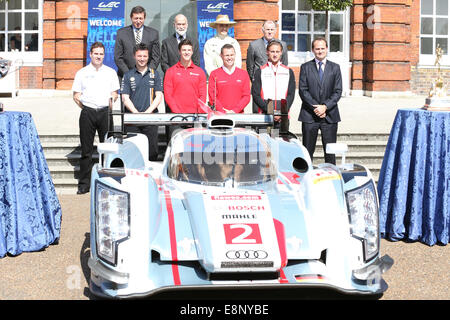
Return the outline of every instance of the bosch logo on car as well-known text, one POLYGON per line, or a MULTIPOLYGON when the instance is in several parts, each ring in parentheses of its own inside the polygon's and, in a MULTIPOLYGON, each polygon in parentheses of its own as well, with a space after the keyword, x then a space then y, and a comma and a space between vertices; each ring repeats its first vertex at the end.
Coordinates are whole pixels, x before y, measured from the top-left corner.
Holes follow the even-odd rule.
POLYGON ((265 211, 264 206, 254 205, 231 205, 227 208, 231 211, 240 211, 244 210, 255 211, 265 211))

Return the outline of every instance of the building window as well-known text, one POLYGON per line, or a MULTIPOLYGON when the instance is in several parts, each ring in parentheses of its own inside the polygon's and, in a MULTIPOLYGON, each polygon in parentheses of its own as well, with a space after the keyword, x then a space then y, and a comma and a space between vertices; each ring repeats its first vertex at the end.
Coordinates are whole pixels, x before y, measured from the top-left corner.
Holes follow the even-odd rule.
MULTIPOLYGON (((289 51, 298 52, 306 52, 311 51, 311 42, 318 37, 325 37, 326 21, 326 15, 324 11, 316 11, 312 10, 311 6, 307 0, 281 0, 281 39, 287 43, 289 51)), ((330 52, 344 52, 344 29, 345 11, 340 12, 329 12, 328 18, 329 32, 329 36, 328 40, 330 52)))
POLYGON ((448 0, 421 0, 420 14, 420 64, 431 65, 435 63, 435 50, 438 44, 443 51, 443 58, 441 62, 443 64, 450 64, 448 53, 449 45, 449 5, 448 0))
POLYGON ((0 0, 0 53, 4 56, 8 56, 12 57, 11 54, 15 54, 15 57, 19 57, 24 58, 33 56, 41 52, 42 34, 42 0, 0 0))

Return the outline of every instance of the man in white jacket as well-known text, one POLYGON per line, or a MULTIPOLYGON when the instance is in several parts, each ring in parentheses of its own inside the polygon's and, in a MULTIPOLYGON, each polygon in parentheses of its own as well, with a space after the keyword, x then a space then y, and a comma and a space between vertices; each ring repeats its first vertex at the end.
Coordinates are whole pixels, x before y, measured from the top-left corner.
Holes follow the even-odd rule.
POLYGON ((238 41, 228 35, 228 29, 237 22, 230 21, 228 15, 223 15, 219 14, 216 18, 216 21, 210 23, 209 26, 216 29, 216 35, 206 41, 204 48, 204 59, 205 67, 208 77, 212 71, 218 68, 222 67, 223 63, 221 56, 220 58, 221 48, 226 44, 230 44, 234 47, 236 55, 235 61, 235 65, 240 68, 242 67, 242 59, 240 47, 238 41))

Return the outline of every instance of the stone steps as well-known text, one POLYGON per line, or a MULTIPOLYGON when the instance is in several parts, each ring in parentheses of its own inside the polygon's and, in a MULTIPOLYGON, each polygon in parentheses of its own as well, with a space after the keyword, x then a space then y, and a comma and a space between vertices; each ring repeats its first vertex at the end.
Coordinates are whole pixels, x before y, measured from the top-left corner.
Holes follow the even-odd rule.
MULTIPOLYGON (((53 180, 57 193, 62 194, 76 194, 79 168, 79 161, 81 152, 79 142, 79 136, 74 134, 70 135, 54 134, 56 135, 40 135, 41 142, 53 180)), ((346 162, 361 164, 369 168, 377 181, 389 135, 374 133, 370 134, 356 133, 352 134, 344 133, 338 135, 338 142, 347 143, 349 151, 346 155, 346 162)), ((315 159, 324 157, 319 135, 315 155, 315 159)), ((160 147, 164 149, 165 145, 163 131, 160 130, 160 147)), ((98 153, 94 152, 93 158, 98 160, 98 153)), ((94 144, 98 144, 98 138, 96 137, 94 144)), ((341 161, 340 157, 337 157, 337 164, 341 161)), ((300 140, 302 135, 299 135, 300 140)))

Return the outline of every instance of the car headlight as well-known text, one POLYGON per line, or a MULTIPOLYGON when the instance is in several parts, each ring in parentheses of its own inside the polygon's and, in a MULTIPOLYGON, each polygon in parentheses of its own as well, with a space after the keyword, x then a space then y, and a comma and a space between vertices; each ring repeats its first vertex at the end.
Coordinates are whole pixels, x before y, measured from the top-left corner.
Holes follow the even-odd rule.
POLYGON ((379 247, 379 214, 377 198, 374 183, 370 181, 359 188, 346 192, 347 207, 348 205, 351 232, 352 236, 362 241, 364 250, 364 261, 366 262, 374 257, 378 253, 379 247))
POLYGON ((95 193, 96 201, 96 234, 97 254, 102 260, 114 266, 117 266, 117 247, 119 243, 129 238, 130 221, 129 198, 129 193, 112 188, 97 181, 95 193))

